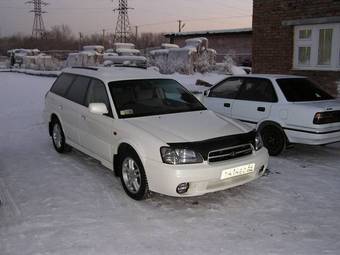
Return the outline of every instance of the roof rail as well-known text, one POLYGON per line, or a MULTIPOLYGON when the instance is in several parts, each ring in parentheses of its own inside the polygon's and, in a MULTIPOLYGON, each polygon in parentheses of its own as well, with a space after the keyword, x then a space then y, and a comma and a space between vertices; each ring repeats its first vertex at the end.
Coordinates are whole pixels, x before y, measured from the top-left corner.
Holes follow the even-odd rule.
POLYGON ((89 67, 83 66, 85 67, 81 66, 72 66, 73 69, 85 69, 89 70, 98 71, 98 68, 93 67, 89 67))

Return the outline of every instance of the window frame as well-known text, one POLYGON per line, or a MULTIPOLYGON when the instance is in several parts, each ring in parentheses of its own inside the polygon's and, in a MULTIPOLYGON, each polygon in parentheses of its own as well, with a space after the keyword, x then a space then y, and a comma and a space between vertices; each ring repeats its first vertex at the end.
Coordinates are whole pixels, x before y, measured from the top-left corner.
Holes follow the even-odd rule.
POLYGON ((315 70, 336 71, 340 71, 340 23, 330 23, 326 24, 304 25, 294 26, 293 59, 293 69, 298 70, 315 70), (321 29, 333 29, 332 40, 331 57, 329 65, 322 65, 318 64, 319 50, 319 38, 321 29), (299 47, 311 47, 310 59, 310 63, 305 65, 299 63, 299 47), (313 30, 312 31, 311 39, 299 39, 300 31, 309 29, 313 30))

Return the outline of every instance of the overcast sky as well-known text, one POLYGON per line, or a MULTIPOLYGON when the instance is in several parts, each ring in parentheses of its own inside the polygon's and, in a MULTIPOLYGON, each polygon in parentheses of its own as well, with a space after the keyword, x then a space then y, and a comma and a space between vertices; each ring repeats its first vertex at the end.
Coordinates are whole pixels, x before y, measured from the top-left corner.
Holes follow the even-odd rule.
MULTIPOLYGON (((129 11, 130 22, 132 26, 139 25, 139 32, 177 32, 178 28, 177 20, 184 20, 186 25, 183 31, 192 31, 214 29, 221 29, 251 27, 252 4, 252 0, 128 0, 129 6, 135 9, 129 11)), ((69 25, 74 33, 82 32, 87 34, 99 32, 103 29, 113 32, 115 25, 117 14, 112 11, 118 0, 110 1, 112 0, 47 0, 50 4, 45 9, 48 13, 42 15, 47 29, 54 25, 58 25, 65 24, 69 25)), ((0 35, 5 36, 17 33, 31 34, 33 19, 33 14, 29 13, 30 7, 25 4, 26 0, 0 0, 0 35)))

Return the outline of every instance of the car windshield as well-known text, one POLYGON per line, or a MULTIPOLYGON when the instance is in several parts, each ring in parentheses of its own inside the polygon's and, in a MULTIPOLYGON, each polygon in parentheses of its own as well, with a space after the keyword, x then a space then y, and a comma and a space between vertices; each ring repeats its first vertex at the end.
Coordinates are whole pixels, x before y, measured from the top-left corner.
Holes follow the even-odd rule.
POLYGON ((314 101, 329 100, 334 98, 326 92, 322 90, 309 80, 304 78, 284 78, 280 79, 277 79, 277 82, 282 91, 286 98, 290 102, 297 102, 314 101))
POLYGON ((182 86, 174 80, 166 79, 146 79, 142 80, 132 80, 113 82, 109 83, 109 87, 119 118, 128 118, 175 113, 206 110, 206 108, 190 93, 182 86))

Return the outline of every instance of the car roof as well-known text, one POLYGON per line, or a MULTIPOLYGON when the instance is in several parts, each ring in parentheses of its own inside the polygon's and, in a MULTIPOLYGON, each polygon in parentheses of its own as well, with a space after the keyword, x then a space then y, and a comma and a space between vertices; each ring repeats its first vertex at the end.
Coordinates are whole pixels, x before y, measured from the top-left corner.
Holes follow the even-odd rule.
POLYGON ((243 75, 234 75, 229 77, 245 77, 262 78, 274 79, 291 78, 307 78, 303 76, 290 75, 278 74, 243 74, 245 75, 241 74, 243 75))
POLYGON ((124 80, 147 79, 165 79, 156 71, 133 67, 74 67, 68 68, 62 70, 63 73, 68 73, 96 78, 103 81, 108 83, 108 82, 124 80))

